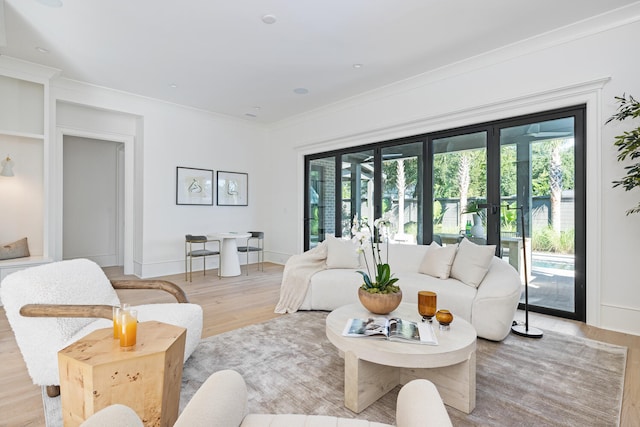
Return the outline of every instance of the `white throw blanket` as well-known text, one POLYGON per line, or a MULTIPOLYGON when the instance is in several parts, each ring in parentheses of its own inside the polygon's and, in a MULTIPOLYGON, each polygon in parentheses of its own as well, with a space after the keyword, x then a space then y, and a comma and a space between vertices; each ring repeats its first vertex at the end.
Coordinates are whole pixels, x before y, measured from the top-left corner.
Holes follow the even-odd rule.
POLYGON ((275 309, 275 313, 292 313, 296 312, 304 300, 312 276, 317 272, 326 269, 327 247, 325 240, 316 247, 304 253, 292 256, 287 262, 284 268, 280 294, 280 299, 275 309))

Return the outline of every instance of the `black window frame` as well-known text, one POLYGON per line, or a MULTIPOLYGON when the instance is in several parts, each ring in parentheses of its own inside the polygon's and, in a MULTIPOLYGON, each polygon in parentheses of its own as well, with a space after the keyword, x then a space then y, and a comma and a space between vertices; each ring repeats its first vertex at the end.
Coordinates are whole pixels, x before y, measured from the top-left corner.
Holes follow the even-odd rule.
MULTIPOLYGON (((382 149, 410 143, 422 142, 424 164, 422 168, 423 192, 422 225, 419 229, 418 244, 429 244, 433 239, 432 217, 433 213, 433 178, 432 174, 433 154, 433 140, 445 137, 484 131, 487 132, 487 204, 496 206, 500 205, 500 129, 535 122, 551 120, 570 116, 574 118, 575 160, 575 276, 574 280, 575 294, 575 309, 573 313, 529 304, 529 310, 581 321, 586 321, 586 197, 586 144, 586 104, 580 104, 556 109, 510 117, 491 121, 389 140, 310 154, 304 156, 305 185, 304 208, 304 250, 309 250, 309 192, 307 186, 309 178, 309 165, 312 160, 335 156, 336 168, 335 188, 336 198, 336 207, 341 206, 341 156, 361 151, 372 150, 374 154, 374 211, 377 218, 382 213, 382 149)), ((499 229, 499 218, 494 215, 488 218, 487 229, 499 229)), ((341 237, 340 209, 336 209, 335 222, 336 237, 341 237)), ((497 244, 495 234, 489 232, 487 244, 497 244)))

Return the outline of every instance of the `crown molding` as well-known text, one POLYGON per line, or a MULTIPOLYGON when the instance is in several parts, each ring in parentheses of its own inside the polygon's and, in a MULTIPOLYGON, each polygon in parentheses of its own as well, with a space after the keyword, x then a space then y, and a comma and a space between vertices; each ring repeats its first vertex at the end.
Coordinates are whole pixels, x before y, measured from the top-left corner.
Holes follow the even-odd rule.
POLYGON ((34 81, 45 84, 60 74, 61 70, 18 59, 0 54, 0 74, 19 79, 34 81))

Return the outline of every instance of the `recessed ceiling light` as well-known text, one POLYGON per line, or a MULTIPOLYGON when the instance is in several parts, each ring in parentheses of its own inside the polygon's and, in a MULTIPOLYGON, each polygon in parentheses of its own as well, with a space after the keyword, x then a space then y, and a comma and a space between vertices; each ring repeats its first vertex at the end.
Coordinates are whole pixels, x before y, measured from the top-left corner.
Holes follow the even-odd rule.
POLYGON ((38 2, 46 6, 53 7, 61 7, 64 5, 63 4, 62 0, 35 0, 38 2))
POLYGON ((353 68, 356 69, 362 68, 363 66, 363 64, 357 63, 355 64, 353 64, 353 68))
POLYGON ((292 91, 295 93, 301 95, 310 93, 309 92, 309 90, 305 88, 299 87, 301 88, 296 88, 292 91))
POLYGON ((277 20, 276 16, 271 14, 264 14, 261 19, 263 23, 268 24, 272 24, 276 22, 277 20))
POLYGON ((49 50, 45 48, 37 46, 37 47, 34 48, 39 52, 44 54, 49 53, 49 50))
POLYGON ((178 86, 177 84, 173 83, 169 84, 169 87, 172 88, 177 88, 178 86))

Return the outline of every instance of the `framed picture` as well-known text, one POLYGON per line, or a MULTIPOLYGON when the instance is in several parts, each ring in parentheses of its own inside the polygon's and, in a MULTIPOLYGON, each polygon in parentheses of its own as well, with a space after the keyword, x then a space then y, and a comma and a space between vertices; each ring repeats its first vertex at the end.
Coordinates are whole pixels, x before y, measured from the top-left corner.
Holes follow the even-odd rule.
POLYGON ((217 173, 217 205, 222 206, 248 206, 248 173, 242 173, 219 171, 217 173))
POLYGON ((213 170, 202 169, 182 167, 177 167, 176 180, 176 205, 213 205, 213 170))

